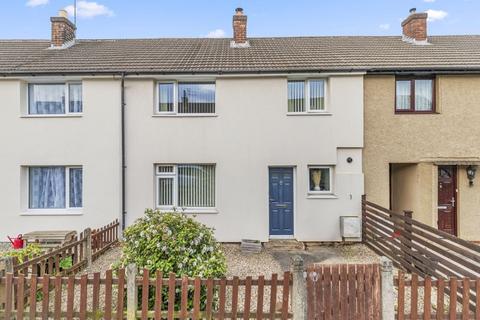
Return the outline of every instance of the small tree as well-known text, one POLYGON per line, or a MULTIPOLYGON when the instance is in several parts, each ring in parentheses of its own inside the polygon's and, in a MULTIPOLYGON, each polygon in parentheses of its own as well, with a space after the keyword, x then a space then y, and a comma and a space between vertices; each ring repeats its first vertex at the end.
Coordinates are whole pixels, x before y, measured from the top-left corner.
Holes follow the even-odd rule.
MULTIPOLYGON (((125 230, 122 257, 120 265, 124 267, 133 262, 141 269, 146 268, 152 273, 159 270, 165 275, 171 272, 176 273, 179 277, 183 276, 194 277, 198 276, 203 278, 224 276, 227 270, 225 257, 218 243, 215 239, 212 229, 196 221, 192 217, 179 213, 162 213, 157 210, 146 209, 144 217, 139 219, 132 225, 125 230)), ((189 304, 192 305, 193 295, 193 290, 189 291, 189 304)), ((206 290, 202 287, 202 306, 204 303, 206 290)), ((167 292, 164 290, 162 302, 166 303, 167 292)), ((155 288, 151 288, 149 296, 153 297, 155 288)), ((151 306, 155 300, 151 298, 151 306)), ((176 301, 180 301, 178 296, 176 301)))

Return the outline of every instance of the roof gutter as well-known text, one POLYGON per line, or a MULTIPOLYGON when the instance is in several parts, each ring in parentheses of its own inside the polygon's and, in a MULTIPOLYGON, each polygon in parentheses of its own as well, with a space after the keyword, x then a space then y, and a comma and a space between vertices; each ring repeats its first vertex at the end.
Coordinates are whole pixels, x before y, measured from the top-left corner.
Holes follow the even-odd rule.
POLYGON ((14 72, 0 73, 0 77, 6 78, 13 77, 29 77, 52 76, 123 76, 165 76, 169 75, 200 76, 257 76, 284 76, 304 74, 413 74, 411 73, 420 74, 422 73, 427 74, 435 73, 440 74, 480 74, 480 68, 463 68, 465 67, 451 68, 399 68, 395 69, 387 68, 364 68, 354 69, 350 68, 328 69, 318 69, 314 70, 310 69, 288 70, 268 70, 246 71, 196 71, 198 72, 184 71, 167 72, 157 71, 140 71, 136 72, 116 71, 72 71, 66 72, 62 71, 52 72, 14 72))
POLYGON ((195 72, 179 71, 172 72, 150 71, 127 72, 117 71, 87 71, 59 72, 61 71, 53 72, 16 72, 0 73, 0 77, 28 77, 51 76, 116 76, 120 75, 131 76, 150 76, 155 75, 159 76, 164 75, 224 75, 246 75, 250 76, 259 75, 265 76, 266 75, 286 75, 307 73, 305 74, 340 73, 350 74, 353 73, 364 74, 368 71, 364 69, 340 69, 310 70, 306 69, 304 70, 284 70, 240 71, 201 71, 195 72))
POLYGON ((476 69, 454 68, 438 68, 434 69, 416 68, 407 68, 403 69, 376 69, 368 70, 366 74, 385 75, 409 75, 416 74, 414 75, 431 74, 443 74, 447 75, 452 74, 459 74, 457 75, 466 74, 480 74, 480 68, 476 69))

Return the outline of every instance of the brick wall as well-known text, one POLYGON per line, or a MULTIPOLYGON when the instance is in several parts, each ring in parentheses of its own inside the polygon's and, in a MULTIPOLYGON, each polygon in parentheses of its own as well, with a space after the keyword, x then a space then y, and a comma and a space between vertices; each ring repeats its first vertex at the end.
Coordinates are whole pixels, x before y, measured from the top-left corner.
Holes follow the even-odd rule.
POLYGON ((62 17, 52 17, 51 20, 52 25, 51 30, 52 34, 51 35, 51 43, 53 47, 60 47, 67 43, 72 42, 75 38, 75 29, 76 31, 75 25, 66 18, 62 17))

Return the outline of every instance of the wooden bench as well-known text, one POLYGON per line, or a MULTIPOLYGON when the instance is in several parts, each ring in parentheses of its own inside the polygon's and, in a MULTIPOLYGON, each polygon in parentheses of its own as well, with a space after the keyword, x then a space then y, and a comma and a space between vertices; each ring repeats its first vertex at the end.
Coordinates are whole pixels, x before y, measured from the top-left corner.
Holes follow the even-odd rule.
POLYGON ((25 240, 26 244, 31 243, 37 243, 43 248, 52 248, 57 247, 66 243, 73 241, 77 235, 77 231, 67 230, 61 231, 35 231, 27 233, 23 235, 23 239, 25 240))

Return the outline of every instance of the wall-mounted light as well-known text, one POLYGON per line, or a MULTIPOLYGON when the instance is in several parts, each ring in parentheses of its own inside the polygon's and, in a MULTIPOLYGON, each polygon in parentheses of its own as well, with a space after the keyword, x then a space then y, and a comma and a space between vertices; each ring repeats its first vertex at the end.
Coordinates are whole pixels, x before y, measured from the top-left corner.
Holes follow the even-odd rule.
POLYGON ((477 167, 473 165, 469 165, 466 169, 467 177, 469 181, 469 185, 472 186, 473 186, 473 182, 475 178, 477 167))

